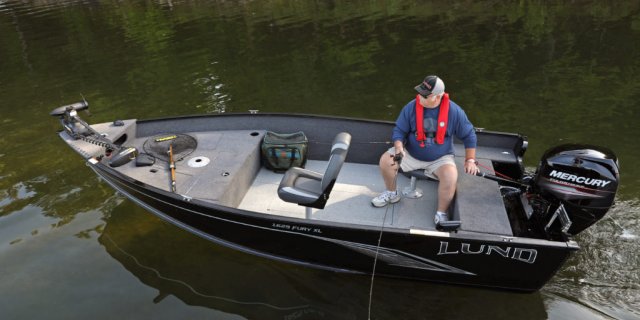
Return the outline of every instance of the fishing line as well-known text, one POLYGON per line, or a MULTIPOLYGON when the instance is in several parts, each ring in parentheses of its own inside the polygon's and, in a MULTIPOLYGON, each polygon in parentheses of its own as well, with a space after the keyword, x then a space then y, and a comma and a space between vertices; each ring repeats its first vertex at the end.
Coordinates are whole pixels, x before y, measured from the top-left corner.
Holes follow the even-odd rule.
MULTIPOLYGON (((372 302, 373 288, 375 273, 380 246, 385 224, 388 211, 390 205, 392 208, 392 220, 394 215, 395 205, 394 203, 390 203, 387 207, 383 218, 380 230, 379 235, 378 241, 374 258, 372 273, 370 284, 369 298, 368 305, 368 315, 367 319, 371 320, 371 308, 372 302)), ((397 166, 394 180, 394 184, 397 192, 397 182, 400 163, 402 159, 402 155, 391 156, 394 158, 394 162, 397 166)))

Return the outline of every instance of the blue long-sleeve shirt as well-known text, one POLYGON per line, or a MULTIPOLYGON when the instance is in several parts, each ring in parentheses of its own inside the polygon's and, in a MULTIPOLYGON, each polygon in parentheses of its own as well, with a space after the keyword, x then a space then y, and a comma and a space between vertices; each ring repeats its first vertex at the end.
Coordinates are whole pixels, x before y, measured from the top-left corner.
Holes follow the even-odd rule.
POLYGON ((405 150, 415 158, 424 161, 433 161, 447 154, 454 154, 453 137, 454 136, 461 140, 466 148, 475 148, 477 144, 477 139, 473 125, 468 119, 465 113, 460 106, 450 100, 448 124, 443 145, 435 143, 435 137, 437 129, 437 123, 440 107, 424 109, 424 131, 427 138, 425 142, 425 147, 420 147, 420 143, 417 139, 416 124, 415 99, 407 104, 402 110, 399 115, 394 128, 392 136, 392 141, 403 141, 405 150))

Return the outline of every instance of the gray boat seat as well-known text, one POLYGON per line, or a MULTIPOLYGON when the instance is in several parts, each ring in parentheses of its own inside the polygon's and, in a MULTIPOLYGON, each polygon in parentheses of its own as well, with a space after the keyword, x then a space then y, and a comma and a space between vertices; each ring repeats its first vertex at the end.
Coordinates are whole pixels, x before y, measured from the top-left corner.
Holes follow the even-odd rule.
POLYGON ((330 156, 326 170, 323 174, 297 167, 293 167, 287 170, 278 187, 278 196, 284 201, 301 205, 310 208, 323 209, 347 155, 351 140, 351 134, 344 132, 337 134, 333 141, 330 156))

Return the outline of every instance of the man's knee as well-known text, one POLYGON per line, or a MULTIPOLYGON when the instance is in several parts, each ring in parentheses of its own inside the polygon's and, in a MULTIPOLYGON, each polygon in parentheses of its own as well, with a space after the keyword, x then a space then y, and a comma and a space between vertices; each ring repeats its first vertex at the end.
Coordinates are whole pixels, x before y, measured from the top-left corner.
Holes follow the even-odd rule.
POLYGON ((384 152, 381 156, 380 159, 379 164, 381 168, 386 169, 392 165, 393 163, 393 157, 388 152, 384 152))
POLYGON ((447 183, 454 183, 454 185, 457 181, 458 173, 456 166, 452 164, 445 164, 436 170, 435 174, 438 178, 439 181, 447 183))

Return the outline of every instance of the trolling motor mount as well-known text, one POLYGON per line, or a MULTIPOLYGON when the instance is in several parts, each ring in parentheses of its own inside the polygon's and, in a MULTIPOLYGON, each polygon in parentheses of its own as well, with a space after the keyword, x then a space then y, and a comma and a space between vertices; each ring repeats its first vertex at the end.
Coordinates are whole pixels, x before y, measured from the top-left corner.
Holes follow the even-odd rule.
POLYGON ((50 112, 51 116, 59 117, 65 132, 75 139, 78 140, 83 140, 100 146, 105 148, 108 154, 121 148, 117 145, 116 145, 109 139, 92 128, 92 127, 79 117, 78 111, 88 110, 89 105, 87 101, 83 99, 83 101, 59 107, 50 112))
POLYGON ((59 117, 64 130, 75 139, 80 139, 90 135, 93 133, 99 136, 101 135, 96 132, 78 116, 78 111, 87 110, 89 105, 87 101, 82 101, 76 103, 59 107, 50 112, 51 116, 59 117))

